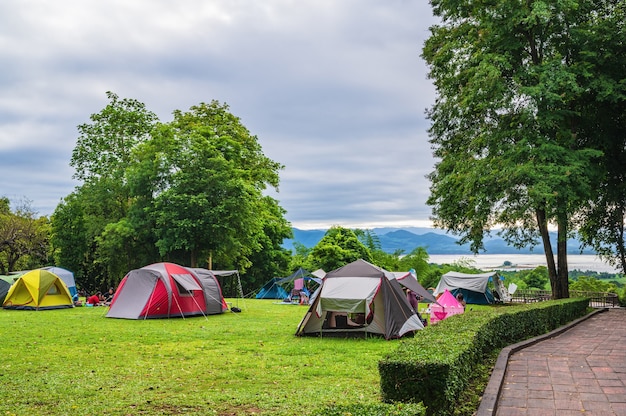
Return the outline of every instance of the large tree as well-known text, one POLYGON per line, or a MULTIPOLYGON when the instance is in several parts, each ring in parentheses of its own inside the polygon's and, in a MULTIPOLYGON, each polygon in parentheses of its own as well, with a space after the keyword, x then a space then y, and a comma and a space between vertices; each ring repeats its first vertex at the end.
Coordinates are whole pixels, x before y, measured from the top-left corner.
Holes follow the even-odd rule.
POLYGON ((322 239, 313 247, 309 253, 306 262, 307 269, 314 270, 320 268, 328 272, 336 269, 356 260, 361 259, 372 263, 372 257, 371 252, 358 238, 354 231, 340 226, 333 226, 327 231, 322 239))
POLYGON ((133 99, 120 99, 115 93, 107 92, 108 104, 101 111, 90 116, 90 122, 78 126, 79 135, 69 164, 75 168, 74 178, 82 182, 56 209, 52 219, 54 250, 56 259, 75 272, 78 285, 89 290, 103 289, 117 283, 129 269, 141 266, 149 256, 139 249, 146 247, 135 237, 146 232, 151 227, 137 227, 131 230, 126 219, 133 204, 126 173, 132 160, 133 151, 141 143, 149 139, 151 133, 157 122, 157 116, 146 109, 145 104, 133 99))
POLYGON ((154 114, 136 100, 122 99, 112 93, 107 93, 110 103, 100 112, 90 117, 91 122, 79 126, 79 138, 70 163, 76 168, 75 178, 83 183, 58 206, 53 219, 56 258, 77 268, 82 286, 90 290, 115 285, 127 271, 156 261, 173 261, 184 265, 245 270, 256 267, 271 271, 273 267, 255 262, 275 262, 277 268, 286 266, 285 253, 280 247, 282 240, 290 235, 291 229, 278 202, 262 194, 267 187, 278 187, 280 165, 265 156, 258 141, 229 110, 228 106, 215 101, 191 107, 188 112, 174 111, 174 121, 160 124, 154 114))
MULTIPOLYGON (((263 231, 255 236, 258 240, 258 249, 247 257, 253 266, 246 271, 245 278, 242 284, 244 293, 250 293, 263 285, 269 278, 289 275, 294 269, 290 269, 291 251, 282 246, 284 239, 293 237, 291 226, 284 218, 285 210, 279 206, 278 201, 266 195, 261 202, 265 207, 260 211, 259 221, 261 222, 263 231)), ((231 287, 230 294, 237 293, 231 289, 234 283, 231 278, 229 282, 231 287)))
POLYGON ((262 248, 260 236, 264 233, 264 216, 271 212, 273 217, 282 218, 282 214, 276 210, 272 211, 262 192, 269 186, 277 187, 279 179, 278 172, 283 166, 265 157, 257 140, 241 123, 239 119, 230 113, 227 105, 214 102, 193 106, 188 112, 174 111, 174 121, 155 130, 151 140, 137 150, 138 164, 149 166, 140 170, 142 179, 146 174, 151 175, 150 195, 146 195, 145 188, 137 197, 152 198, 152 206, 148 209, 153 220, 157 246, 162 256, 178 252, 188 253, 189 257, 184 262, 193 265, 207 265, 207 258, 211 263, 235 265, 242 270, 251 265, 248 257, 262 248))
POLYGON ((431 195, 427 203, 432 204, 435 223, 461 236, 461 242, 470 242, 475 253, 483 248, 483 236, 493 229, 501 226, 501 235, 515 247, 532 246, 541 241, 544 247, 553 295, 557 298, 569 297, 566 237, 572 234, 572 219, 588 201, 602 173, 597 162, 603 154, 581 128, 587 116, 582 110, 582 98, 593 85, 588 67, 589 57, 600 45, 589 42, 596 23, 590 16, 610 14, 612 2, 597 0, 530 0, 523 2, 512 0, 495 1, 487 0, 431 0, 434 12, 442 21, 433 27, 423 51, 438 93, 437 100, 428 114, 432 122, 430 133, 437 164, 431 175, 431 195), (549 235, 550 224, 557 228, 556 263, 549 235))
POLYGON ((78 126, 79 136, 72 154, 70 165, 75 168, 74 178, 86 182, 103 178, 112 178, 114 183, 125 184, 124 173, 130 162, 133 149, 140 143, 150 138, 150 134, 158 119, 154 113, 147 110, 144 104, 134 99, 121 99, 114 93, 108 91, 106 95, 110 102, 103 110, 90 116, 91 123, 84 123, 78 126))
POLYGON ((600 183, 596 188, 591 203, 585 207, 578 219, 581 237, 584 244, 593 248, 604 260, 626 272, 626 168, 626 90, 626 15, 626 0, 609 2, 612 6, 596 11, 590 15, 596 29, 586 35, 590 43, 597 46, 594 51, 588 51, 588 66, 594 88, 587 89, 581 100, 582 111, 589 116, 581 127, 587 136, 593 139, 596 146, 605 153, 601 161, 604 174, 600 183))
POLYGON ((89 257, 89 245, 90 241, 83 209, 84 205, 78 200, 79 196, 76 192, 64 197, 64 200, 57 206, 51 219, 52 231, 51 238, 51 242, 55 264, 65 268, 73 272, 77 284, 81 289, 86 289, 85 275, 88 268, 88 260, 94 260, 89 257))

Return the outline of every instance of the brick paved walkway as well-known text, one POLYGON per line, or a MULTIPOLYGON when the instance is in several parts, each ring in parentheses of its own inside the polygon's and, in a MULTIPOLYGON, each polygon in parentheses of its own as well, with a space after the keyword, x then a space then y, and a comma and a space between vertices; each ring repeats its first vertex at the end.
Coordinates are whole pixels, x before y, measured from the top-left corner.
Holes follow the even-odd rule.
POLYGON ((496 415, 505 416, 526 415, 530 416, 553 415, 557 416, 578 415, 594 416, 605 415, 626 415, 626 309, 612 309, 605 312, 599 313, 574 326, 556 337, 544 340, 513 353, 509 357, 497 404, 496 415))

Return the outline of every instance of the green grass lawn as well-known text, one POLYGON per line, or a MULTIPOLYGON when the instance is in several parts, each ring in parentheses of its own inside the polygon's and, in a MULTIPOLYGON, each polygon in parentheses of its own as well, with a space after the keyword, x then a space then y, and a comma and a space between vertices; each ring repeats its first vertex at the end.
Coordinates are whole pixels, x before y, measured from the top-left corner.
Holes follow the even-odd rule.
POLYGON ((380 401, 377 363, 384 354, 394 350, 401 341, 376 338, 361 339, 301 338, 293 335, 306 310, 305 306, 275 304, 276 300, 229 300, 242 308, 242 312, 183 319, 127 320, 105 318, 107 307, 36 311, 0 310, 0 415, 76 415, 97 414, 123 415, 200 414, 233 415, 268 414, 276 415, 307 414, 317 406, 330 403, 375 402, 380 401))

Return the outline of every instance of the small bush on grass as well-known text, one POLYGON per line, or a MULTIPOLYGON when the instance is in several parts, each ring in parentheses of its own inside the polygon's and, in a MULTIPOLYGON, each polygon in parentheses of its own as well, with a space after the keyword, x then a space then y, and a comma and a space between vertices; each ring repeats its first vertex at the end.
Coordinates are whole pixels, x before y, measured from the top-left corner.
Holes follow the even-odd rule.
POLYGON ((405 341, 393 352, 387 355, 379 363, 382 397, 385 402, 423 402, 429 415, 439 414, 443 415, 450 414, 455 401, 467 386, 479 363, 490 353, 503 347, 547 332, 584 315, 587 311, 588 299, 566 299, 529 305, 499 307, 477 313, 469 312, 451 317, 419 332, 414 339, 405 341))

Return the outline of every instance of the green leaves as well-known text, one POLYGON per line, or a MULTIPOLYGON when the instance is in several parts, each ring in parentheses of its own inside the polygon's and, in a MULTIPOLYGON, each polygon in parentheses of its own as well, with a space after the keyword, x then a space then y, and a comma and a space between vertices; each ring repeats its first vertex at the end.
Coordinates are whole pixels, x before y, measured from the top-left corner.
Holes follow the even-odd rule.
POLYGON ((194 106, 187 112, 176 111, 174 120, 167 128, 163 127, 157 139, 162 145, 147 143, 137 153, 138 161, 148 168, 154 169, 147 177, 158 178, 158 186, 150 209, 155 226, 156 243, 162 256, 178 250, 188 251, 194 259, 204 258, 210 253, 225 265, 245 264, 247 256, 260 249, 258 236, 263 233, 263 221, 258 217, 265 214, 261 191, 268 186, 278 182, 278 170, 281 166, 273 162, 263 155, 257 141, 240 122, 238 118, 227 112, 228 107, 215 102, 194 106))
POLYGON ((72 154, 70 165, 76 169, 75 178, 79 180, 86 181, 102 177, 113 177, 120 179, 121 173, 129 162, 132 149, 139 143, 147 139, 157 120, 156 114, 146 110, 144 105, 136 100, 128 99, 119 100, 118 96, 111 92, 107 92, 107 96, 111 101, 100 113, 94 114, 90 117, 92 124, 80 124, 78 128, 80 135, 72 154))
MULTIPOLYGON (((278 264, 286 264, 279 244, 292 232, 277 202, 266 200, 261 192, 269 186, 278 187, 280 165, 265 156, 257 140, 229 110, 227 105, 214 101, 193 106, 186 112, 174 110, 174 120, 168 123, 159 123, 155 115, 146 109, 144 104, 132 99, 121 99, 113 93, 106 93, 111 102, 100 112, 91 116, 91 122, 77 127, 80 134, 70 162, 76 169, 75 177, 83 182, 58 210, 55 228, 59 236, 66 236, 65 229, 76 228, 81 243, 73 247, 68 244, 71 239, 58 239, 58 257, 70 260, 78 274, 85 277, 84 285, 94 288, 112 280, 107 286, 115 284, 130 270, 164 259, 193 266, 205 266, 208 261, 218 267, 243 271, 251 265, 250 257, 265 249, 273 254, 264 261, 278 260, 278 264)), ((260 263, 264 256, 255 256, 260 263)))
POLYGON ((23 202, 23 205, 11 211, 8 197, 2 197, 0 201, 0 274, 6 275, 13 271, 32 269, 47 264, 49 252, 49 244, 50 224, 46 217, 37 218, 32 210, 28 201, 23 202))
POLYGON ((312 271, 320 267, 326 271, 334 270, 356 260, 361 259, 372 262, 371 251, 359 240, 357 236, 352 230, 338 226, 333 226, 328 230, 324 236, 311 250, 307 259, 307 263, 312 271))
MULTIPOLYGON (((425 43, 423 54, 438 92, 437 100, 428 113, 432 123, 429 132, 434 154, 439 159, 431 175, 431 194, 427 202, 433 207, 435 224, 459 234, 462 242, 470 242, 474 251, 481 251, 483 234, 495 227, 503 227, 503 236, 513 245, 534 244, 537 236, 547 233, 547 223, 558 223, 562 242, 575 218, 596 196, 605 167, 600 163, 607 155, 607 143, 613 136, 623 147, 623 99, 621 112, 604 98, 617 85, 614 80, 623 78, 624 66, 622 61, 620 76, 605 59, 623 44, 623 26, 615 23, 623 15, 624 2, 613 3, 599 0, 514 1, 432 0, 435 13, 443 19, 441 24, 431 28, 432 35, 425 43), (601 124, 595 120, 604 117, 593 108, 599 104, 611 112, 622 134, 599 138, 599 131, 607 131, 611 121, 601 124), (545 224, 539 224, 538 217, 545 218, 545 224)), ((564 245, 559 247, 559 255, 566 255, 564 245)), ((566 277, 567 271, 562 269, 559 276, 566 277)), ((552 278, 558 273, 551 269, 552 278)))

